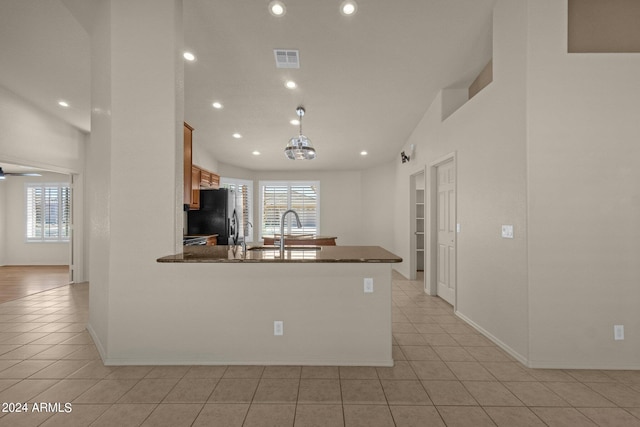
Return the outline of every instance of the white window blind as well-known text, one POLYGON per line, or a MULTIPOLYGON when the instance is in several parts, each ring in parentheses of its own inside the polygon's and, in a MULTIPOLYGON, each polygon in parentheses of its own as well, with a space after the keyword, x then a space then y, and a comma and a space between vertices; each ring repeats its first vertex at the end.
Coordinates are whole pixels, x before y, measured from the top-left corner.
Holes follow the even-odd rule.
POLYGON ((319 216, 320 208, 319 181, 292 181, 288 182, 262 181, 260 185, 261 221, 260 229, 261 235, 271 235, 280 234, 280 223, 282 215, 287 209, 294 209, 298 214, 303 227, 298 229, 294 215, 288 215, 284 233, 293 235, 310 234, 319 234, 319 216))
POLYGON ((26 240, 32 242, 55 241, 68 241, 70 237, 71 217, 71 191, 69 185, 65 184, 51 183, 41 184, 27 183, 25 186, 25 199, 26 205, 25 209, 26 217, 26 240))

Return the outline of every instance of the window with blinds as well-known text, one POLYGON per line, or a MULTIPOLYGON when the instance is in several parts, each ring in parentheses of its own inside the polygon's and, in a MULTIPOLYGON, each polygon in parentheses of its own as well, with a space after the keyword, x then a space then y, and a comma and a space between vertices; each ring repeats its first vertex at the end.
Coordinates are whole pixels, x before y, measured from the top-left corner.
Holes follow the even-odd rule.
POLYGON ((299 235, 304 234, 319 234, 320 210, 319 181, 292 181, 288 182, 260 181, 260 202, 261 206, 260 225, 260 235, 271 235, 280 234, 280 221, 283 213, 287 210, 292 209, 297 212, 303 227, 298 229, 294 215, 288 215, 285 227, 285 234, 299 235))
POLYGON ((39 184, 27 183, 25 185, 26 241, 31 242, 58 241, 68 241, 70 237, 71 217, 71 190, 68 184, 59 183, 53 183, 39 184))

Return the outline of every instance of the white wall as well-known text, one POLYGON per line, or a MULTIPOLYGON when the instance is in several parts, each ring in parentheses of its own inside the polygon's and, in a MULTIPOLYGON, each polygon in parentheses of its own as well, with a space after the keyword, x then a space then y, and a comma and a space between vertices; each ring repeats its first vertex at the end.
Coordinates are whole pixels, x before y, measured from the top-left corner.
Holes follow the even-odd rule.
POLYGON ((218 162, 218 168, 217 173, 222 177, 251 180, 254 179, 255 172, 252 170, 231 165, 222 162, 218 162))
MULTIPOLYGON (((7 89, 0 87, 0 161, 42 168, 65 174, 76 173, 78 185, 74 194, 74 221, 77 225, 75 237, 76 271, 74 275, 76 281, 87 280, 85 275, 89 255, 84 251, 85 247, 83 238, 84 198, 83 180, 85 145, 86 135, 81 131, 42 111, 7 89)), ((8 255, 9 249, 5 247, 5 259, 8 255)))
POLYGON ((4 181, 0 181, 0 266, 5 265, 6 229, 6 192, 5 190, 6 186, 4 181))
MULTIPOLYGON (((442 122, 440 113, 442 98, 436 99, 404 147, 417 144, 415 161, 396 167, 395 253, 406 258, 409 250, 409 176, 446 153, 455 153, 458 164, 457 208, 461 231, 457 236, 457 314, 476 326, 520 360, 534 367, 561 368, 638 369, 640 345, 638 306, 640 299, 640 226, 640 161, 639 88, 640 56, 632 54, 567 54, 567 2, 552 0, 497 1, 494 13, 494 82, 442 122), (500 239, 500 224, 514 224, 515 239, 500 239), (625 325, 625 341, 613 341, 613 324, 625 325)), ((405 262, 398 268, 408 275, 405 262)))
POLYGON ((86 162, 86 184, 87 196, 86 201, 87 209, 90 213, 87 230, 91 284, 89 298, 89 327, 93 334, 97 345, 105 351, 109 348, 109 279, 109 273, 111 251, 110 246, 110 184, 112 163, 111 156, 111 114, 106 113, 111 110, 111 54, 111 36, 110 1, 98 2, 95 21, 91 35, 91 100, 92 104, 91 121, 92 131, 87 145, 86 162))
POLYGON ((89 328, 103 356, 107 358, 128 352, 131 347, 127 339, 133 333, 139 342, 145 342, 145 332, 139 329, 144 320, 159 314, 159 306, 153 302, 163 297, 158 292, 169 280, 156 258, 177 251, 181 247, 183 152, 182 148, 184 107, 183 103, 182 16, 182 2, 178 0, 141 0, 134 2, 109 1, 99 2, 92 38, 92 132, 87 160, 89 205, 91 212, 91 283, 89 328))
POLYGON ((41 177, 10 177, 0 183, 5 189, 6 204, 4 206, 6 225, 5 236, 3 240, 5 253, 4 260, 4 265, 70 265, 70 246, 69 242, 26 243, 25 238, 25 182, 31 182, 44 183, 48 182, 55 183, 69 183, 69 175, 50 173, 43 173, 41 177))
POLYGON ((0 87, 0 161, 21 164, 49 169, 58 172, 82 172, 84 157, 84 134, 77 129, 38 109, 12 92, 0 87))
POLYGON ((395 175, 396 160, 362 171, 360 196, 362 205, 362 215, 360 220, 361 236, 357 245, 368 245, 381 246, 390 251, 394 246, 394 203, 396 198, 395 175))
POLYGON ((393 213, 394 187, 393 183, 395 170, 393 161, 364 171, 313 171, 265 172, 236 167, 220 162, 219 173, 223 177, 254 180, 254 217, 252 221, 256 226, 254 230, 254 241, 258 241, 259 205, 259 180, 320 180, 321 213, 320 234, 338 236, 337 245, 373 245, 391 249, 393 245, 393 213))
POLYGON ((340 245, 359 245, 362 237, 362 201, 360 197, 361 181, 361 173, 357 171, 330 171, 278 172, 255 171, 254 176, 254 207, 254 224, 258 224, 259 214, 259 180, 320 180, 320 235, 338 236, 336 243, 340 245))
POLYGON ((219 174, 220 162, 207 150, 203 147, 207 144, 201 137, 195 128, 192 135, 192 164, 200 167, 206 170, 219 174))
MULTIPOLYGON (((445 155, 456 153, 457 169, 457 222, 461 224, 461 232, 457 236, 457 313, 486 332, 520 360, 526 360, 528 353, 527 259, 526 246, 526 126, 525 96, 526 80, 526 0, 497 1, 494 13, 494 42, 493 49, 494 79, 492 83, 444 120, 442 112, 442 93, 437 97, 405 145, 403 150, 408 150, 410 144, 416 144, 416 151, 410 162, 403 164, 397 161, 395 184, 396 202, 394 218, 395 253, 408 260, 410 248, 410 176, 445 155), (515 239, 501 239, 501 224, 514 224, 515 239)), ((397 267, 404 276, 409 276, 409 267, 406 261, 397 267)), ((431 271, 427 263, 427 274, 431 271)))
POLYGON ((640 56, 636 54, 566 54, 567 1, 540 0, 529 2, 529 55, 528 80, 529 142, 528 146, 529 192, 529 227, 531 338, 531 363, 535 366, 630 369, 640 369, 640 285, 640 143, 640 84, 640 56), (613 324, 625 325, 625 341, 614 341, 613 324))

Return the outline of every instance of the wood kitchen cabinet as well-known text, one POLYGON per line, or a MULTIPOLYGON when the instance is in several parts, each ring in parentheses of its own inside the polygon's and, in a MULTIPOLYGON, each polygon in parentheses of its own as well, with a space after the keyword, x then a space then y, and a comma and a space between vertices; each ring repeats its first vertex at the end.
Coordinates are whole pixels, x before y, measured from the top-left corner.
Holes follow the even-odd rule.
POLYGON ((209 188, 210 186, 211 176, 211 172, 201 169, 200 170, 200 187, 203 188, 209 188))
POLYGON ((198 210, 200 207, 200 189, 218 189, 220 180, 219 175, 201 168, 193 164, 193 132, 194 128, 184 122, 184 134, 183 189, 183 203, 191 210, 198 210))
POLYGON ((185 122, 184 125, 184 151, 183 174, 183 204, 191 206, 192 190, 192 138, 193 128, 185 122))
POLYGON ((200 190, 201 170, 196 166, 191 166, 191 178, 190 199, 189 209, 196 210, 200 208, 200 190))
POLYGON ((216 174, 212 173, 211 172, 210 188, 215 189, 219 189, 220 187, 220 176, 216 174))
POLYGON ((200 172, 200 176, 199 185, 201 189, 219 189, 219 185, 220 179, 219 175, 194 165, 195 168, 199 168, 200 172))

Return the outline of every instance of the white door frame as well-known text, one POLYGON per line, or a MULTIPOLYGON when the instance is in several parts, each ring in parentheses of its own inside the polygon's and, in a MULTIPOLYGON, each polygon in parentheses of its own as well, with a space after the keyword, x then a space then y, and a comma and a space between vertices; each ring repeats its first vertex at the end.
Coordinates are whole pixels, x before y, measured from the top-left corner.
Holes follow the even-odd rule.
MULTIPOLYGON (((416 179, 421 173, 425 182, 422 186, 426 189, 426 167, 423 168, 415 172, 409 176, 410 182, 410 190, 409 205, 410 217, 409 221, 410 227, 409 233, 410 233, 409 269, 409 280, 416 280, 417 274, 417 249, 416 224, 417 220, 416 209, 416 179)), ((426 208, 426 191, 425 193, 425 210, 426 208)), ((426 262, 422 264, 426 267, 426 262)))
MULTIPOLYGON (((426 259, 425 268, 425 292, 430 295, 437 295, 437 187, 437 167, 452 160, 456 177, 454 186, 455 190, 456 220, 457 225, 457 185, 458 181, 457 177, 458 173, 456 152, 452 152, 428 164, 426 177, 425 212, 426 217, 425 232, 425 255, 426 259)), ((455 264, 456 274, 456 278, 458 277, 457 248, 457 231, 455 235, 456 260, 455 264)), ((457 305, 457 283, 455 287, 454 311, 457 305)))
POLYGON ((77 283, 86 281, 84 269, 84 210, 84 179, 82 175, 74 173, 70 173, 71 196, 72 196, 71 202, 72 210, 71 218, 72 222, 71 227, 70 256, 70 279, 71 283, 77 283))
POLYGON ((69 244, 69 278, 75 283, 86 281, 84 266, 85 261, 84 250, 84 175, 72 170, 31 161, 26 161, 9 157, 1 157, 0 162, 7 163, 23 166, 32 167, 52 172, 63 174, 68 176, 70 185, 72 185, 71 198, 71 206, 73 210, 71 217, 72 222, 71 229, 73 241, 69 244))

